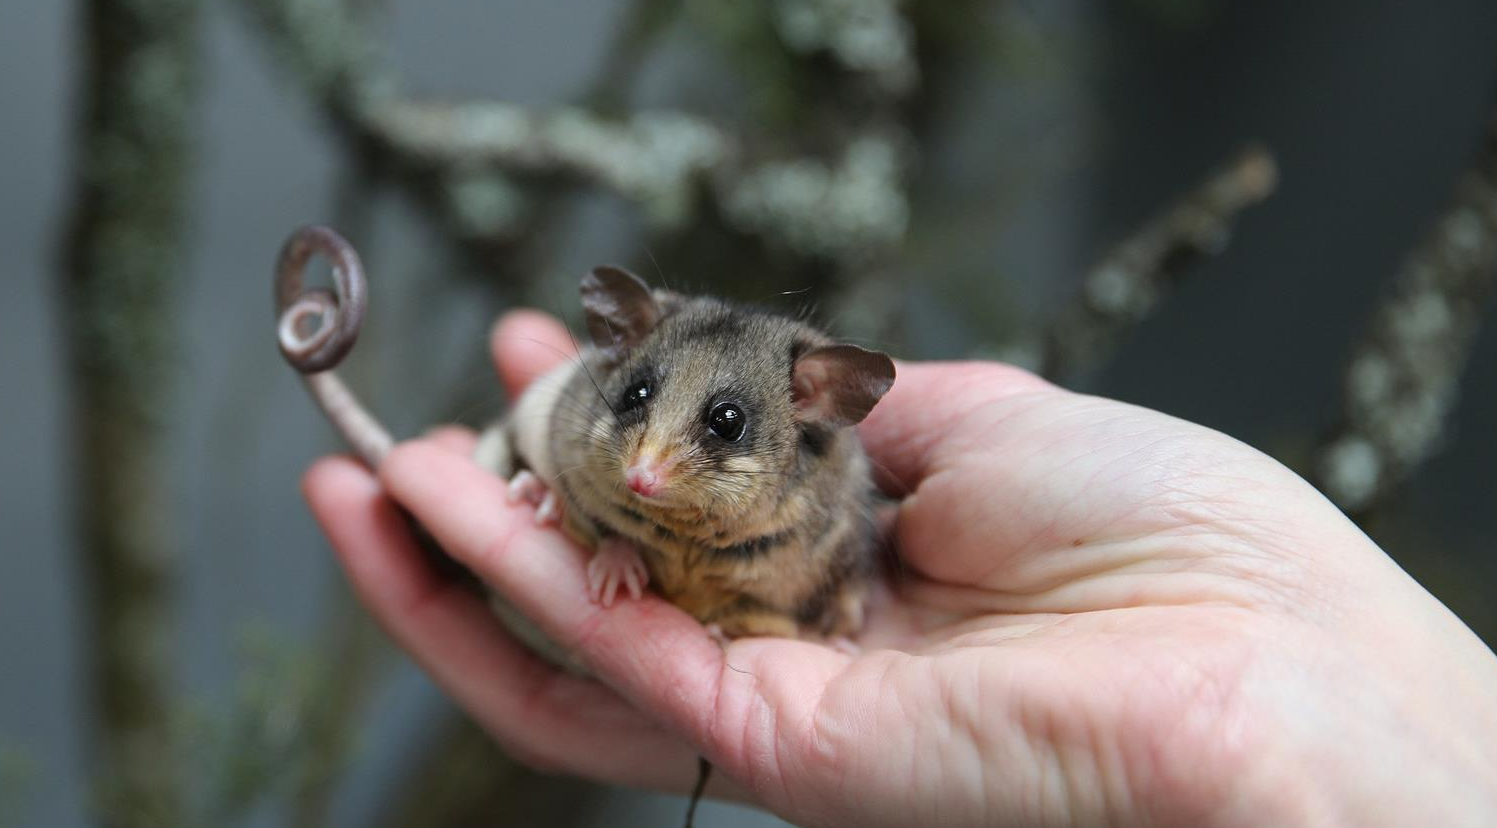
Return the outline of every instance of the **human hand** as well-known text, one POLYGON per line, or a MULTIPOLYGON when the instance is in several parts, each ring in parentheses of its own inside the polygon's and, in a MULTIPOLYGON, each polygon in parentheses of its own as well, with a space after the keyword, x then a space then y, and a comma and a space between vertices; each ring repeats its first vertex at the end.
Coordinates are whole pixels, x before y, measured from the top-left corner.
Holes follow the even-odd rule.
MULTIPOLYGON (((684 792, 702 754, 730 781, 713 792, 754 802, 796 823, 858 826, 1133 823, 1166 825, 1485 824, 1497 813, 1497 657, 1313 489, 1275 461, 1221 434, 1144 409, 1067 392, 1011 367, 975 364, 900 364, 898 382, 860 429, 890 492, 903 495, 891 526, 904 571, 872 604, 859 656, 804 641, 744 638, 723 650, 693 619, 653 595, 603 608, 587 601, 585 554, 556 531, 534 527, 527 507, 507 506, 502 482, 466 459, 472 437, 449 433, 397 446, 375 477, 348 459, 323 459, 307 474, 305 492, 359 593, 390 634, 506 749, 530 764, 619 784, 684 792), (425 564, 395 504, 407 508, 449 552, 587 663, 598 681, 558 672, 515 643, 479 598, 425 564)), ((514 313, 493 338, 500 372, 511 392, 564 357, 571 342, 554 320, 514 313)))

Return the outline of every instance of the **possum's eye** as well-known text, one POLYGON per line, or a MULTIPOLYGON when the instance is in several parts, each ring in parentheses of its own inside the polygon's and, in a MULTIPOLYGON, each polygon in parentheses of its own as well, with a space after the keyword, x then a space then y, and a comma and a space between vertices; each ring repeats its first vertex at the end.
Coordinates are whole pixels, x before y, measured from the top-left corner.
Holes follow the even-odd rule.
POLYGON ((645 380, 634 383, 625 391, 620 403, 621 411, 631 411, 641 406, 650 399, 652 391, 650 381, 645 380))
POLYGON ((713 407, 709 414, 708 425, 711 431, 719 437, 729 442, 736 442, 742 437, 745 427, 745 418, 740 408, 733 404, 724 402, 713 407))

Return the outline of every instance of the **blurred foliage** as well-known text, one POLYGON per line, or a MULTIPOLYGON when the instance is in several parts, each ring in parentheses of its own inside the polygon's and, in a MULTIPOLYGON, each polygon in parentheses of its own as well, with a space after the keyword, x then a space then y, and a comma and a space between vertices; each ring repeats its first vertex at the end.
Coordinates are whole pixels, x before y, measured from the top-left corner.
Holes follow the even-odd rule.
MULTIPOLYGON (((771 3, 744 3, 733 0, 684 0, 685 18, 736 71, 736 77, 745 90, 746 110, 738 115, 743 121, 760 121, 766 133, 774 134, 794 124, 812 108, 813 98, 809 89, 802 84, 796 58, 784 46, 776 34, 770 12, 771 3)), ((728 101, 738 96, 723 96, 728 101)))
MULTIPOLYGON (((336 779, 357 747, 358 732, 343 715, 346 710, 359 711, 360 688, 349 687, 349 678, 360 677, 378 681, 360 667, 374 639, 370 638, 352 650, 329 646, 338 642, 296 642, 267 624, 251 624, 242 632, 237 651, 237 677, 225 699, 180 702, 171 726, 177 761, 166 773, 185 792, 180 825, 219 826, 251 823, 264 812, 291 805, 311 808, 315 819, 300 824, 326 825, 325 801, 307 802, 307 795, 336 779)), ((96 799, 100 813, 115 814, 128 794, 104 778, 96 799)))
POLYGON ((246 815, 258 804, 272 797, 282 797, 308 784, 327 779, 339 770, 339 760, 317 747, 327 740, 353 738, 354 734, 329 728, 333 709, 347 702, 341 698, 339 676, 348 669, 341 653, 315 645, 298 644, 280 637, 268 627, 248 629, 240 646, 240 669, 233 695, 220 716, 184 722, 191 754, 202 757, 190 767, 207 770, 212 776, 204 785, 196 786, 203 797, 198 824, 219 825, 246 815))

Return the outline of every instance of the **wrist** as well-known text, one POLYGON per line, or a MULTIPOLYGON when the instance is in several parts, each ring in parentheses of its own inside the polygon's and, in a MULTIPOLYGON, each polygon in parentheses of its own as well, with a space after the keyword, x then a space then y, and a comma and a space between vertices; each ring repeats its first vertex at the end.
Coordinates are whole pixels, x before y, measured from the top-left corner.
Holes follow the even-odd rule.
POLYGON ((1274 748, 1262 752, 1256 776, 1228 824, 1242 825, 1487 826, 1497 820, 1497 659, 1467 630, 1453 637, 1450 630, 1415 630, 1408 625, 1372 639, 1381 639, 1359 654, 1353 646, 1334 651, 1329 641, 1319 644, 1317 660, 1303 663, 1302 678, 1284 677, 1259 689, 1272 700, 1257 727, 1272 730, 1274 748))

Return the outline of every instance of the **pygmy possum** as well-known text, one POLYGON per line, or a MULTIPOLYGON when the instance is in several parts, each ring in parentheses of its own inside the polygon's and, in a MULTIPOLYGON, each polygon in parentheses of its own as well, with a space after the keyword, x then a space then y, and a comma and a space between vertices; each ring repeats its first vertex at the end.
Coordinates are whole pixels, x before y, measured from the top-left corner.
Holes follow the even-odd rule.
MULTIPOLYGON (((637 599, 648 586, 707 626, 720 639, 764 635, 838 640, 858 632, 878 550, 870 465, 854 429, 895 381, 894 363, 884 354, 840 343, 800 320, 715 299, 653 289, 621 267, 596 267, 581 279, 581 297, 591 346, 529 386, 506 417, 482 432, 475 455, 479 463, 509 480, 509 499, 533 503, 537 521, 555 523, 592 552, 587 577, 592 600, 610 606, 623 592, 637 599)), ((333 424, 367 464, 376 467, 392 440, 331 371, 353 345, 368 298, 362 268, 354 249, 333 230, 316 226, 299 229, 286 243, 278 260, 276 293, 281 349, 333 424), (302 289, 302 270, 314 254, 332 263, 335 291, 302 289)), ((516 631, 555 660, 568 661, 521 623, 516 631)), ((519 620, 503 603, 495 607, 514 627, 519 620)))

